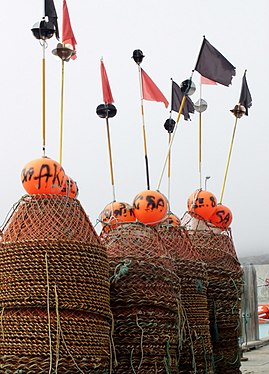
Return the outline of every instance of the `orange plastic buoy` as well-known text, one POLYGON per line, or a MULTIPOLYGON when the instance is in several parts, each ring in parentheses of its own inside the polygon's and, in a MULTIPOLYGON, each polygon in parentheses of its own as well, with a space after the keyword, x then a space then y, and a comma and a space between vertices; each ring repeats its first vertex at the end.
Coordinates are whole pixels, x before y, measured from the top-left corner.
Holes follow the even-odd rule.
POLYGON ((214 226, 225 229, 229 227, 231 223, 233 218, 231 210, 228 207, 221 204, 218 204, 214 212, 210 218, 210 221, 214 226))
POLYGON ((21 178, 22 184, 24 188, 28 194, 60 194, 63 185, 65 174, 64 170, 58 162, 51 159, 47 157, 41 157, 43 158, 33 160, 27 163, 23 169, 21 173, 21 178))
POLYGON ((78 187, 75 181, 71 178, 66 175, 65 174, 62 188, 60 192, 61 195, 66 196, 73 198, 77 198, 78 194, 78 187))
POLYGON ((108 229, 109 230, 110 228, 114 228, 119 224, 123 222, 132 222, 136 221, 132 206, 130 204, 123 202, 112 202, 107 205, 106 206, 100 214, 99 218, 101 222, 103 227, 108 229))
POLYGON ((161 223, 164 224, 169 225, 167 226, 179 227, 181 224, 180 219, 174 214, 170 212, 161 223))
POLYGON ((269 305, 263 304, 259 305, 258 306, 258 317, 262 319, 268 319, 269 321, 269 305))
POLYGON ((215 196, 215 195, 208 191, 202 190, 196 190, 195 192, 191 194, 187 202, 188 211, 191 213, 194 213, 198 215, 197 219, 198 218, 200 217, 208 221, 216 209, 217 204, 217 200, 215 196))
POLYGON ((143 191, 136 195, 133 202, 133 207, 134 213, 136 217, 139 221, 149 225, 153 225, 158 223, 162 221, 167 214, 169 208, 167 200, 165 196, 158 191, 148 190, 143 191))

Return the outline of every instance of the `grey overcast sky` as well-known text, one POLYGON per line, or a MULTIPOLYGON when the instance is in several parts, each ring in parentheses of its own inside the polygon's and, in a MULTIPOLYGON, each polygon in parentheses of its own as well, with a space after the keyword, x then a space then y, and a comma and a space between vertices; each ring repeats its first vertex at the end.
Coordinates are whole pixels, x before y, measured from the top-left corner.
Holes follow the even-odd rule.
MULTIPOLYGON (((209 175, 208 188, 219 199, 234 122, 234 118, 230 111, 238 101, 243 73, 247 68, 247 78, 253 101, 248 117, 239 119, 223 202, 233 211, 232 231, 237 251, 240 256, 250 254, 262 254, 268 252, 269 242, 268 217, 269 151, 268 88, 269 84, 268 66, 269 62, 269 0, 239 1, 194 0, 190 2, 174 0, 161 1, 145 0, 105 0, 91 1, 67 0, 72 25, 77 41, 77 60, 65 64, 65 77, 63 166, 67 174, 77 181, 80 191, 79 200, 95 226, 100 211, 112 200, 105 122, 96 115, 96 106, 102 102, 100 70, 100 58, 103 57, 118 113, 110 122, 110 126, 117 200, 132 203, 134 196, 146 188, 140 109, 139 87, 137 67, 131 58, 134 49, 141 49, 145 56, 142 67, 162 91, 170 102, 170 77, 179 84, 189 77, 196 61, 204 35, 236 68, 237 73, 230 87, 219 86, 204 86, 202 96, 208 103, 208 108, 203 117, 203 178, 209 175)), ((13 1, 2 2, 0 15, 2 52, 0 78, 1 84, 1 134, 0 138, 2 190, 0 202, 0 218, 2 223, 10 208, 25 193, 20 181, 22 167, 30 160, 41 157, 41 69, 42 49, 30 31, 34 23, 42 19, 43 0, 13 1)), ((188 123, 181 118, 172 150, 171 191, 171 210, 180 217, 184 214, 188 197, 199 185, 198 162, 198 115, 194 114, 188 123)), ((170 113, 162 103, 144 101, 150 172, 151 188, 156 189, 167 150, 168 136, 163 126, 170 113)), ((57 46, 57 39, 49 40, 46 53, 47 117, 47 156, 58 160, 60 84, 61 65, 50 52, 57 46)), ((60 31, 62 22, 62 0, 55 0, 60 31)), ((165 175, 160 190, 167 195, 167 179, 165 175)), ((199 83, 199 74, 195 71, 193 79, 198 89, 199 83)), ((195 102, 199 97, 199 88, 191 98, 195 102)), ((95 228, 100 232, 100 224, 95 228)))

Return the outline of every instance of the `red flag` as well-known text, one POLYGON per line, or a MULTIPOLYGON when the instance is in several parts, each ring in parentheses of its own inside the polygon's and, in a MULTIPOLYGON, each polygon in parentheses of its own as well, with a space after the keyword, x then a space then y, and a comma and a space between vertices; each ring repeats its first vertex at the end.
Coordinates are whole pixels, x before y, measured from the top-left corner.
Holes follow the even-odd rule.
POLYGON ((104 64, 102 59, 101 61, 101 75, 102 83, 103 95, 103 99, 104 103, 109 104, 113 103, 114 101, 110 87, 106 71, 104 64))
MULTIPOLYGON (((68 9, 67 5, 66 0, 63 0, 63 14, 62 33, 62 42, 65 44, 70 44, 73 46, 73 50, 76 51, 76 44, 77 44, 71 25, 68 9)), ((77 57, 75 53, 71 58, 74 59, 78 58, 77 57)))
POLYGON ((205 77, 201 75, 201 78, 200 83, 202 84, 213 85, 217 85, 217 84, 216 82, 205 77))
POLYGON ((163 102, 166 108, 167 108, 169 104, 167 100, 160 90, 159 89, 151 79, 145 72, 141 67, 142 87, 143 99, 151 101, 162 102, 163 102))

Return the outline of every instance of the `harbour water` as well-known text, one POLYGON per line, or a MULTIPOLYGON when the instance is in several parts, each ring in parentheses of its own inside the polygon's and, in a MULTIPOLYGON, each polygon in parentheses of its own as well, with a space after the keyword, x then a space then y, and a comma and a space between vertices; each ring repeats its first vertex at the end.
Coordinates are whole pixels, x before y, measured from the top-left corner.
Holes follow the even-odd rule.
POLYGON ((259 324, 259 337, 260 339, 266 337, 268 337, 269 335, 269 323, 265 323, 267 324, 259 324))

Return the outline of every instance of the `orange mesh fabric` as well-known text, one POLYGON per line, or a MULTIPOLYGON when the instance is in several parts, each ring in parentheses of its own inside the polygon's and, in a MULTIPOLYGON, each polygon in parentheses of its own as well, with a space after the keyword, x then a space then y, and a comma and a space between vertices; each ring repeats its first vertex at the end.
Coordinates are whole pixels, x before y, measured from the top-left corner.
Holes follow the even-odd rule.
POLYGON ((25 195, 20 200, 13 210, 7 222, 2 230, 3 231, 2 242, 13 242, 29 240, 62 240, 69 241, 78 240, 82 242, 100 243, 98 237, 89 219, 78 200, 64 196, 52 195, 25 195))

